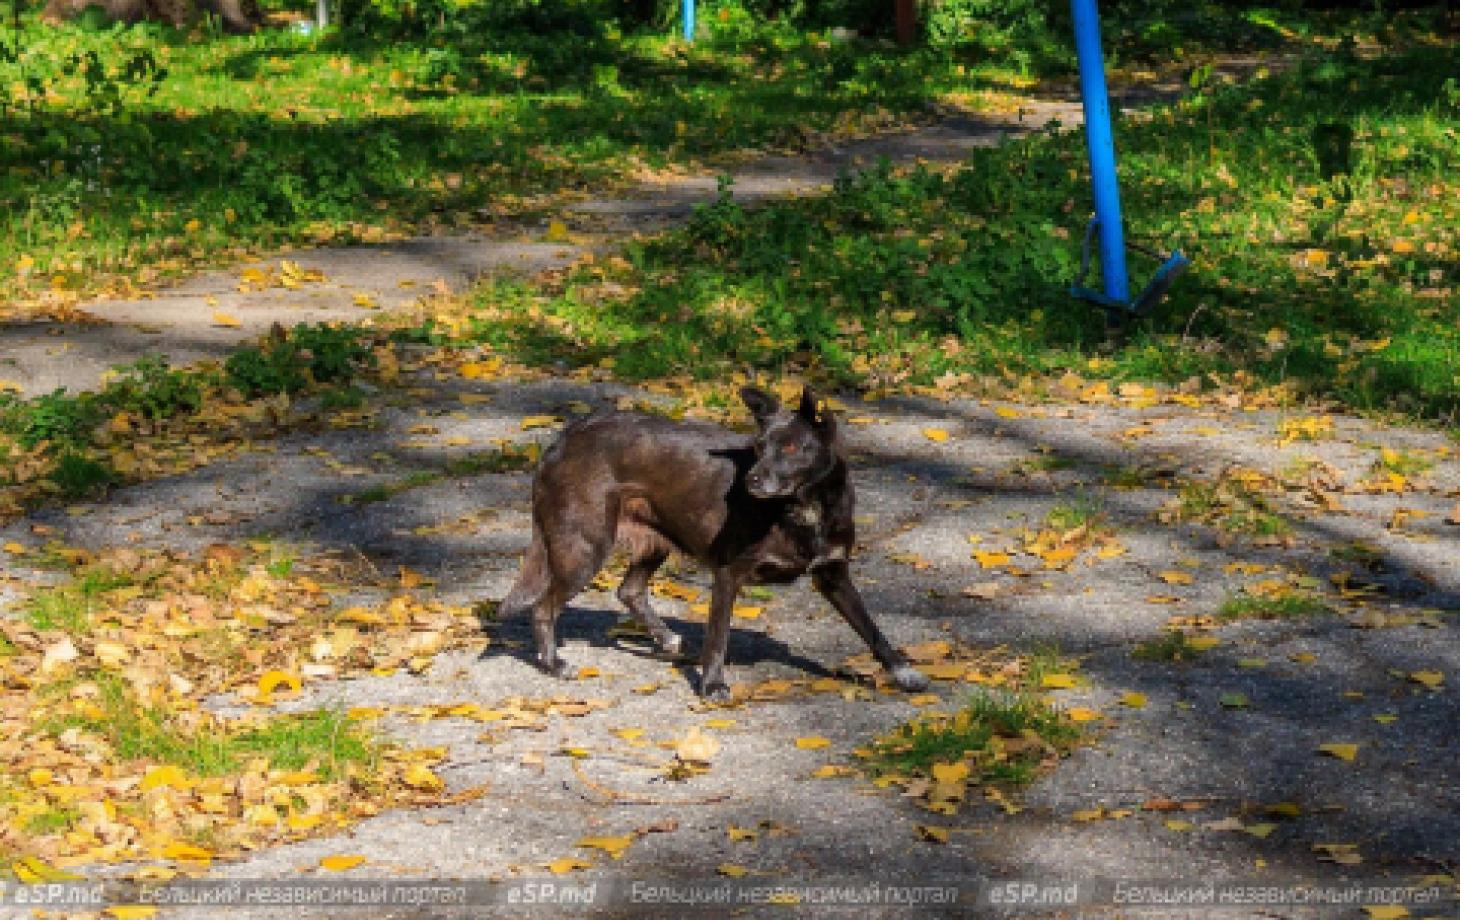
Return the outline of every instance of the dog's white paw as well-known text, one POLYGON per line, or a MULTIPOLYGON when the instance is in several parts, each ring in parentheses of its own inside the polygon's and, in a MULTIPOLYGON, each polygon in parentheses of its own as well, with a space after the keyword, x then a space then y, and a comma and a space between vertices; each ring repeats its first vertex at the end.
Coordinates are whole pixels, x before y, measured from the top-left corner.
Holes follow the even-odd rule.
POLYGON ((891 671, 891 676, 894 682, 900 689, 910 692, 917 692, 927 690, 930 685, 929 677, 910 665, 904 664, 896 667, 891 671))
POLYGON ((707 702, 718 705, 729 703, 732 698, 730 688, 725 683, 707 685, 703 690, 702 695, 707 702))

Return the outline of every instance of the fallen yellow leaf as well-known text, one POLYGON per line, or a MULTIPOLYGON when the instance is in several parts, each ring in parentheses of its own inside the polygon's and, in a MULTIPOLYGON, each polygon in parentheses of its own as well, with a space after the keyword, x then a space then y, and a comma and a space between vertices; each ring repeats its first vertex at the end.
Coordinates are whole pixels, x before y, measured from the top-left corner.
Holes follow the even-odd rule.
POLYGON ((189 787, 190 781, 182 769, 173 765, 149 767, 138 787, 144 791, 163 786, 178 789, 185 789, 189 787))
POLYGON ((1352 743, 1325 743, 1319 745, 1318 750, 1323 753, 1347 762, 1354 762, 1360 745, 1352 743))
POLYGON ((582 837, 575 845, 582 848, 600 849, 614 859, 620 859, 635 838, 631 835, 617 837, 599 836, 582 837))
POLYGON ((830 740, 821 736, 802 736, 795 739, 795 746, 799 749, 807 750, 822 749, 830 746, 830 740))
POLYGON ((437 791, 444 788, 444 781, 425 764, 416 763, 409 766, 402 774, 402 781, 409 786, 424 791, 437 791))
POLYGON ((349 870, 362 864, 367 860, 364 855, 353 854, 355 855, 333 855, 322 857, 319 861, 320 867, 328 871, 336 872, 349 870))
POLYGON ((220 311, 214 311, 212 315, 212 321, 214 325, 229 328, 236 328, 241 326, 241 322, 236 318, 230 314, 220 311))
POLYGON ((945 429, 929 427, 922 430, 923 435, 929 440, 939 443, 945 442, 949 439, 949 434, 945 429))
POLYGON ((932 766, 931 771, 934 780, 941 783, 957 783, 966 780, 970 774, 970 769, 967 763, 961 761, 954 763, 937 763, 932 766))
POLYGON ((675 748, 676 756, 684 762, 706 764, 712 761, 721 749, 721 743, 713 737, 705 734, 696 726, 692 726, 683 738, 676 743, 675 748))
POLYGON ((301 690, 302 685, 301 678, 297 675, 288 672, 277 670, 270 670, 259 678, 257 687, 258 691, 255 701, 260 704, 266 705, 272 702, 274 692, 281 686, 287 687, 291 695, 296 694, 301 690))
POLYGON ((183 861, 208 861, 212 859, 214 854, 206 849, 181 842, 172 842, 163 848, 161 852, 162 858, 183 861))
POLYGON ((1428 670, 1412 672, 1409 676, 1410 680, 1432 690, 1438 689, 1444 683, 1444 674, 1438 671, 1428 670))

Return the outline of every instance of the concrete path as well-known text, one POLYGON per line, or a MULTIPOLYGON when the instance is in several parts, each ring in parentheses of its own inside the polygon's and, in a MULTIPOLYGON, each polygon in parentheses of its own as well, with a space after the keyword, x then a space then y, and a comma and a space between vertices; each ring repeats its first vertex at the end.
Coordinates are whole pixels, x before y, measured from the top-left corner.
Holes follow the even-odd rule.
MULTIPOLYGON (((1080 883, 1085 905, 1060 916, 1207 916, 1209 911, 1116 910, 1108 895, 1119 880, 1332 885, 1432 885, 1451 898, 1460 850, 1460 634, 1460 528, 1446 522, 1460 490, 1460 463, 1443 435, 1337 416, 1331 437, 1282 444, 1280 412, 1141 403, 1141 398, 1028 407, 902 398, 846 411, 863 532, 854 571, 878 618, 899 645, 946 639, 983 669, 1042 648, 1076 660, 1077 688, 1055 692, 1059 704, 1098 710, 1092 740, 1023 794, 989 801, 976 794, 951 818, 852 776, 814 776, 922 710, 904 694, 870 691, 846 679, 846 663, 863 651, 854 635, 804 584, 774 591, 762 617, 735 621, 731 682, 782 689, 731 710, 704 712, 687 673, 610 634, 619 606, 609 593, 592 590, 576 600, 563 620, 567 659, 595 676, 564 684, 529 665, 524 623, 497 624, 485 653, 442 653, 424 674, 313 682, 292 706, 509 705, 510 698, 601 700, 586 716, 549 716, 538 731, 498 731, 466 719, 387 716, 380 726, 407 745, 448 747, 440 772, 455 790, 486 782, 488 795, 466 805, 382 814, 345 834, 277 848, 214 869, 211 879, 488 879, 600 885, 598 915, 726 916, 712 908, 652 910, 623 900, 634 882, 725 884, 725 865, 749 870, 735 885, 965 886, 957 905, 880 901, 845 911, 803 901, 795 916, 1031 916, 1029 909, 980 907, 969 901, 982 879, 1080 883), (1335 612, 1220 626, 1216 646, 1184 662, 1142 661, 1131 653, 1177 618, 1211 618, 1228 599, 1261 595, 1265 583, 1304 586, 1335 612), (1205 523, 1163 521, 1190 483, 1210 485, 1226 477, 1256 482, 1293 531, 1286 540, 1257 540, 1205 523), (1081 503, 1098 509, 1119 550, 1052 567, 1020 550, 1052 510, 1081 503), (692 726, 722 743, 709 772, 675 784, 652 768, 692 726), (1399 493, 1372 488, 1381 445, 1430 461, 1399 493), (621 860, 575 848, 586 835, 635 837, 621 860), (321 874, 319 858, 344 852, 368 858, 349 874, 321 874), (1319 504, 1302 482, 1316 468, 1332 501, 1319 504), (544 865, 570 855, 590 865, 559 877, 544 865), (1320 753, 1328 742, 1359 745, 1352 763, 1320 753), (985 567, 973 550, 1010 551, 1013 562, 985 567), (946 844, 925 839, 927 825, 948 829, 946 844), (829 740, 826 749, 797 747, 809 735, 829 740), (1433 689, 1411 676, 1441 674, 1433 689)), ((412 399, 379 406, 370 428, 302 430, 202 469, 125 488, 99 504, 47 511, 0 529, 0 541, 32 542, 35 523, 72 545, 183 548, 274 534, 316 553, 346 553, 388 573, 401 564, 426 574, 453 604, 502 596, 528 538, 528 473, 448 477, 377 503, 341 501, 505 439, 548 439, 550 431, 523 432, 524 417, 568 413, 572 403, 654 395, 557 379, 473 381, 430 367, 407 375, 412 399)), ((1356 907, 1246 905, 1220 917, 1363 917, 1356 907)), ((530 911, 499 902, 495 908, 374 910, 371 916, 527 916, 530 911)), ((656 600, 693 649, 703 623, 683 600, 656 600)), ((933 687, 942 708, 956 708, 973 685, 941 679, 933 687)), ((684 565, 670 577, 705 592, 706 574, 684 565)), ((786 909, 745 903, 741 915, 784 914, 786 909)), ((579 915, 572 905, 530 910, 531 915, 579 915)), ((1453 900, 1414 916, 1454 913, 1453 900)), ((228 916, 278 917, 264 908, 228 916)))

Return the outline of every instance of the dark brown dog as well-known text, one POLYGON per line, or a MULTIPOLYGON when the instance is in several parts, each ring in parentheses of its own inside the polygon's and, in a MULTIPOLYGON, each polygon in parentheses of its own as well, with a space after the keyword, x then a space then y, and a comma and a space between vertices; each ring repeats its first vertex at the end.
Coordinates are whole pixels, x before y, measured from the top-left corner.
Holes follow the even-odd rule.
POLYGON ((903 690, 924 690, 928 680, 888 643, 866 610, 850 578, 848 560, 854 542, 853 491, 832 415, 807 388, 796 411, 785 411, 771 394, 749 386, 741 392, 759 427, 754 439, 709 425, 684 423, 638 413, 602 412, 570 425, 541 459, 532 490, 533 532, 520 575, 500 609, 504 617, 531 613, 539 665, 550 673, 566 675, 567 667, 557 652, 556 621, 564 604, 583 589, 602 566, 616 542, 628 550, 632 561, 617 594, 662 650, 677 654, 681 641, 651 609, 647 590, 649 579, 675 549, 712 568, 713 586, 708 628, 701 653, 701 695, 718 703, 730 699, 724 668, 732 608, 739 589, 745 584, 788 583, 810 571, 815 585, 864 640, 903 690))

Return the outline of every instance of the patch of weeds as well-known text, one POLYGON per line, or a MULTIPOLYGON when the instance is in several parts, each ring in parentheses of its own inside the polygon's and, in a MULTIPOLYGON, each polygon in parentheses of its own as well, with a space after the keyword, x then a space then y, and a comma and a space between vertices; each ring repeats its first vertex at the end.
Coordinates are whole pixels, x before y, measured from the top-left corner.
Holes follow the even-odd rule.
POLYGON ((23 610, 23 615, 31 627, 39 631, 61 630, 73 634, 86 633, 90 628, 90 616, 93 606, 90 598, 79 592, 66 588, 55 588, 40 591, 31 597, 23 610))
POLYGON ((50 481, 61 496, 69 501, 95 497, 117 482, 117 474, 102 462, 80 453, 67 451, 59 457, 49 476, 50 481))
POLYGON ((292 574, 294 566, 297 560, 297 555, 290 550, 282 550, 271 553, 269 559, 264 566, 267 573, 276 579, 286 579, 292 574))
POLYGON ((63 584, 41 590, 32 595, 25 604, 23 612, 28 623, 37 630, 60 630, 78 634, 88 632, 91 626, 91 615, 98 606, 99 597, 109 592, 148 582, 156 573, 139 579, 136 573, 122 571, 99 562, 77 567, 71 567, 71 578, 63 584))
POLYGON ((1102 478, 1110 487, 1122 490, 1133 490, 1145 488, 1150 480, 1150 476, 1147 470, 1141 466, 1131 465, 1113 466, 1105 468, 1102 472, 1102 478))
POLYGON ((18 650, 12 641, 4 634, 0 632, 0 657, 9 657, 15 655, 18 650))
POLYGON ((1181 630, 1167 630, 1159 637, 1141 642, 1130 652, 1133 658, 1146 661, 1191 661, 1200 654, 1200 650, 1192 645, 1187 635, 1181 630))
POLYGON ((1078 668, 1078 662, 1063 655, 1057 645, 1050 643, 1035 645, 1028 655, 1025 662, 1022 684, 1030 690, 1042 687, 1045 674, 1068 673, 1078 668))
POLYGON ((1331 547, 1329 553, 1335 559, 1360 566, 1372 572, 1382 570, 1384 555, 1379 549, 1371 544, 1361 541, 1353 541, 1331 547))
POLYGON ((1297 441, 1318 441, 1334 437, 1334 424, 1331 418, 1324 416, 1288 417, 1280 421, 1277 428, 1277 434, 1281 447, 1297 441))
POLYGON ((234 352, 224 364, 225 381, 248 397, 298 392, 317 385, 349 382, 357 374, 374 364, 374 356, 358 328, 323 324, 302 324, 289 331, 272 335, 263 345, 245 347, 234 352))
POLYGON ((1427 472, 1434 467, 1434 460, 1430 457, 1402 449, 1398 450, 1385 447, 1381 449, 1380 454, 1373 463, 1372 471, 1377 474, 1390 474, 1407 477, 1427 472))
POLYGON ((340 500, 343 504, 360 505, 386 501, 401 493, 437 482, 443 478, 441 473, 423 470, 416 471, 397 481, 378 485, 354 494, 342 496, 340 500))
POLYGON ((60 389, 30 399, 11 401, 0 416, 0 427, 14 434, 20 445, 28 449, 44 444, 68 445, 79 441, 104 418, 104 410, 90 393, 73 396, 60 389))
POLYGON ((103 672, 92 679, 97 691, 87 712, 65 715, 47 722, 46 728, 56 734, 77 726, 106 740, 119 758, 177 765, 195 776, 222 776, 238 771, 250 757, 265 756, 273 768, 293 770, 314 762, 325 778, 337 778, 351 764, 370 765, 377 756, 375 741, 355 722, 338 710, 321 710, 277 716, 258 723, 233 726, 200 722, 162 708, 143 705, 119 677, 103 672))
POLYGON ((1287 591, 1266 595, 1255 595, 1248 593, 1237 594, 1224 601, 1217 612, 1218 618, 1226 621, 1246 619, 1279 619, 1312 616, 1331 612, 1331 608, 1319 598, 1305 592, 1287 591))
POLYGON ((383 484, 340 498, 342 503, 356 505, 386 501, 406 491, 435 483, 447 477, 459 477, 490 473, 513 472, 533 468, 541 454, 541 446, 536 443, 522 443, 504 442, 492 450, 475 452, 464 456, 451 458, 445 463, 443 471, 426 470, 416 471, 397 481, 383 484))
POLYGON ((1051 452, 1044 452, 1015 464, 1015 470, 1026 475, 1038 473, 1050 473, 1075 467, 1077 462, 1072 458, 1051 452))
POLYGON ((216 381, 216 373, 173 369, 161 357, 149 356, 130 365, 117 368, 117 375, 106 387, 106 404, 118 410, 135 412, 144 417, 155 421, 169 418, 177 414, 196 412, 202 407, 207 391, 216 381))
POLYGON ((446 473, 451 476, 465 476, 487 473, 515 472, 532 468, 537 462, 541 453, 541 445, 534 442, 520 444, 507 442, 489 451, 477 452, 449 460, 446 465, 446 473))
POLYGON ((963 762, 970 765, 969 781, 1021 785, 1031 781, 1050 753, 1061 754, 1071 749, 1080 736, 1079 728, 1035 694, 979 688, 955 714, 930 714, 906 724, 876 741, 866 756, 866 766, 873 774, 926 775, 938 764, 963 762))
POLYGON ((29 817, 25 823, 25 831, 30 834, 41 836, 66 830, 77 820, 81 817, 80 813, 74 809, 57 806, 35 814, 29 817))
POLYGON ((325 389, 321 395, 321 405, 327 410, 340 410, 357 409, 363 405, 366 395, 364 391, 354 386, 342 386, 325 389))
POLYGON ((378 755, 376 743, 362 730, 361 725, 337 709, 321 709, 307 712, 275 717, 257 727, 247 728, 229 736, 227 745, 230 755, 238 761, 247 756, 265 756, 276 769, 296 770, 314 762, 325 779, 339 779, 351 765, 368 767, 373 765, 378 755))
POLYGON ((1214 482, 1189 480, 1182 484, 1175 501, 1173 519, 1213 524, 1229 532, 1245 534, 1260 539, 1281 539, 1291 534, 1292 526, 1273 506, 1272 502, 1255 488, 1248 479, 1225 475, 1214 482))
POLYGON ((1082 491, 1071 499, 1060 503, 1050 509, 1045 518, 1045 526, 1059 533, 1063 533, 1082 528, 1093 531, 1104 521, 1103 504, 1098 497, 1082 491))
POLYGON ((1310 474, 1320 470, 1324 467, 1323 462, 1312 457, 1300 456, 1288 460, 1283 466, 1280 472, 1281 478, 1288 482, 1300 482, 1306 479, 1310 474))

